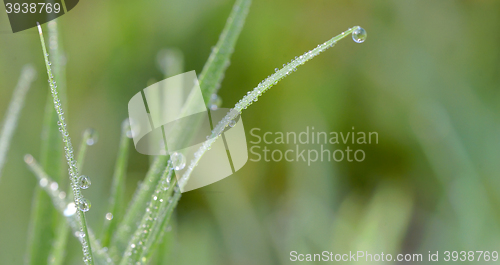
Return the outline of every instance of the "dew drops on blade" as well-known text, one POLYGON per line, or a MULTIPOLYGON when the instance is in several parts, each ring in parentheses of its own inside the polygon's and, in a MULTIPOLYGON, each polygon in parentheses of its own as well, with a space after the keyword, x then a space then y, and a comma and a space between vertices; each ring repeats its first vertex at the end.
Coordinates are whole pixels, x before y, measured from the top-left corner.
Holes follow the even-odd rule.
POLYGON ((176 170, 181 170, 185 167, 186 163, 186 160, 184 156, 180 153, 175 152, 173 153, 172 153, 170 158, 172 163, 173 168, 176 170))
POLYGON ((86 189, 90 187, 91 183, 90 178, 88 176, 84 175, 82 175, 81 177, 80 175, 79 184, 81 189, 86 189))
POLYGON ((367 34, 366 30, 358 26, 357 26, 352 33, 352 37, 355 42, 358 43, 362 43, 366 40, 367 34))
POLYGON ((87 200, 85 198, 81 198, 79 202, 79 209, 84 212, 90 211, 89 210, 91 206, 91 203, 87 200))

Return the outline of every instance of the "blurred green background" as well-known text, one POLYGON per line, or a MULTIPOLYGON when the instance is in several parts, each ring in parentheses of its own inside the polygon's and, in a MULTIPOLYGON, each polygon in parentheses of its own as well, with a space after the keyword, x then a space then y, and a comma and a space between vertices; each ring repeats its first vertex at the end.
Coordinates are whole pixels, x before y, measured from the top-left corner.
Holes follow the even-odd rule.
MULTIPOLYGON (((361 250, 373 253, 423 253, 450 250, 500 250, 500 125, 500 30, 500 1, 344 1, 254 0, 220 91, 224 107, 230 107, 276 68, 354 25, 361 25, 369 35, 365 43, 356 45, 349 37, 305 65, 268 92, 242 114, 247 135, 252 127, 267 131, 300 132, 313 125, 316 131, 374 131, 379 133, 379 143, 365 146, 349 145, 366 151, 364 162, 316 162, 309 166, 303 162, 249 162, 234 175, 209 186, 182 195, 171 233, 174 237, 172 264, 290 264, 290 252, 319 253, 324 250, 339 253, 361 250)), ((92 187, 83 193, 93 204, 87 215, 91 227, 98 233, 102 230, 122 122, 127 116, 127 101, 153 80, 163 80, 156 58, 160 49, 176 47, 184 53, 186 71, 195 70, 199 74, 229 15, 233 2, 228 0, 110 1, 85 0, 69 13, 58 19, 67 60, 68 127, 76 147, 84 130, 90 126, 99 132, 99 143, 89 148, 84 173, 92 178, 92 187)), ((39 74, 29 93, 0 183, 0 264, 23 264, 26 246, 30 211, 36 181, 23 162, 23 154, 30 153, 37 157, 40 152, 41 127, 48 89, 40 44, 36 28, 12 35, 6 15, 0 15, 0 113, 3 117, 23 65, 33 62, 39 74)), ((149 158, 131 149, 127 178, 127 194, 129 199, 148 168, 149 158)), ((71 238, 67 264, 80 264, 82 255, 76 239, 71 238)), ((270 145, 270 149, 285 150, 296 146, 270 145)))

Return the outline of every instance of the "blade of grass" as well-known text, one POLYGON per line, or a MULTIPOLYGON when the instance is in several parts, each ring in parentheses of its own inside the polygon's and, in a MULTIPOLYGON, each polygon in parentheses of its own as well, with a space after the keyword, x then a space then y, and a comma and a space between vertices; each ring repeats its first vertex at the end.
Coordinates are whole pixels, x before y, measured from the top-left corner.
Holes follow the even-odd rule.
POLYGON ((209 150, 211 146, 228 126, 233 121, 240 115, 243 109, 245 109, 258 99, 262 94, 276 84, 285 77, 295 71, 300 66, 329 48, 334 46, 336 42, 350 35, 355 30, 359 28, 359 26, 355 26, 336 36, 322 44, 298 57, 267 78, 240 100, 215 127, 211 135, 207 141, 205 141, 196 153, 194 158, 182 177, 179 181, 179 186, 182 188, 186 183, 193 170, 205 152, 209 150))
MULTIPOLYGON (((58 115, 58 120, 59 129, 62 135, 65 146, 65 150, 67 162, 68 162, 70 179, 73 192, 75 205, 80 205, 85 200, 82 196, 78 182, 79 175, 77 167, 77 163, 73 155, 73 149, 66 126, 65 120, 58 95, 56 83, 53 78, 47 51, 41 27, 38 23, 39 34, 48 75, 55 108, 58 115)), ((84 235, 81 241, 82 243, 82 250, 84 257, 84 261, 88 264, 94 265, 94 261, 92 255, 92 250, 90 246, 87 228, 85 215, 84 211, 79 210, 77 212, 81 230, 84 235)))
MULTIPOLYGON (((46 123, 46 129, 51 135, 55 136, 49 141, 44 142, 45 147, 41 148, 47 150, 52 149, 56 152, 53 156, 49 158, 42 156, 42 164, 47 160, 53 160, 45 165, 45 171, 54 174, 50 168, 57 170, 58 174, 55 179, 62 186, 59 188, 64 188, 67 182, 63 176, 62 143, 60 136, 57 131, 57 117, 55 110, 52 106, 52 99, 49 94, 46 108, 48 117, 46 123)), ((56 75, 55 79, 58 84, 62 102, 66 103, 65 96, 65 64, 62 53, 62 46, 59 41, 59 36, 58 25, 56 21, 52 21, 48 23, 49 39, 49 50, 52 55, 53 61, 54 63, 53 70, 56 75)), ((57 214, 54 218, 56 221, 54 240, 52 247, 49 253, 48 262, 49 265, 62 265, 64 262, 69 231, 66 220, 57 214)), ((47 155, 48 151, 43 153, 47 155)))
MULTIPOLYGON (((64 258, 64 249, 60 248, 66 245, 66 241, 67 237, 63 231, 61 234, 61 227, 64 227, 64 219, 59 217, 53 209, 51 205, 50 198, 38 186, 35 190, 35 195, 33 199, 33 206, 30 222, 30 230, 34 233, 29 237, 28 246, 28 264, 39 264, 39 260, 45 260, 48 253, 48 263, 54 262, 58 262, 60 258, 64 258)), ((63 188, 66 184, 64 176, 64 170, 62 144, 62 139, 58 131, 56 110, 53 107, 52 95, 48 94, 42 130, 41 159, 41 163, 46 172, 54 176, 55 180, 59 182, 63 188)), ((54 69, 58 79, 56 81, 61 84, 64 84, 65 69, 62 57, 61 47, 58 41, 58 35, 57 24, 54 20, 48 23, 49 33, 49 49, 55 64, 54 69)), ((65 85, 60 85, 59 90, 61 94, 65 94, 65 85)))
POLYGON ((66 217, 67 224, 70 226, 74 233, 75 237, 77 237, 83 246, 84 242, 81 242, 88 236, 92 243, 93 249, 96 255, 96 264, 114 264, 110 258, 97 240, 94 234, 90 228, 88 230, 88 235, 83 235, 80 228, 79 218, 77 214, 78 210, 73 202, 68 203, 68 202, 64 200, 66 193, 60 190, 58 183, 53 180, 43 169, 39 163, 34 159, 32 155, 28 154, 24 156, 24 160, 37 179, 40 186, 48 195, 52 201, 53 204, 60 214, 66 217))
POLYGON ((127 136, 127 134, 130 129, 130 125, 127 118, 122 124, 120 142, 117 159, 113 176, 111 191, 111 195, 103 231, 102 245, 105 247, 109 246, 112 236, 116 229, 117 225, 121 220, 124 201, 124 192, 125 178, 127 167, 130 140, 127 136))
POLYGON ((17 85, 14 90, 13 95, 8 108, 6 114, 0 135, 0 180, 1 178, 2 170, 5 163, 7 154, 13 134, 17 126, 17 120, 19 119, 19 115, 24 104, 25 97, 34 78, 36 74, 35 69, 30 65, 26 65, 22 68, 20 77, 17 85))
MULTIPOLYGON (((66 72, 64 52, 62 42, 59 41, 59 34, 58 23, 54 20, 48 23, 49 43, 49 50, 54 64, 52 68, 55 75, 54 79, 59 86, 58 90, 60 95, 61 101, 64 107, 66 103, 66 72)), ((58 216, 57 225, 55 232, 55 238, 49 256, 48 265, 63 265, 66 253, 66 247, 68 238, 69 230, 66 219, 58 216)), ((52 128, 52 133, 59 137, 53 140, 58 144, 48 143, 52 148, 56 148, 59 153, 60 158, 58 158, 60 172, 62 169, 62 149, 60 136, 57 131, 57 116, 54 110, 51 96, 49 95, 48 109, 52 112, 53 120, 48 123, 52 128)), ((83 149, 87 149, 80 144, 79 155, 77 161, 82 161, 79 166, 82 170, 83 160, 81 153, 83 149)), ((61 184, 61 188, 66 187, 66 178, 61 177, 57 180, 61 184)), ((68 190, 67 197, 72 198, 72 193, 68 190)), ((82 144, 86 141, 84 132, 84 138, 82 144)), ((45 168, 46 172, 49 168, 45 168)))
POLYGON ((208 106, 212 94, 217 93, 217 92, 224 77, 224 73, 229 65, 231 55, 232 55, 237 40, 240 34, 246 19, 251 4, 251 0, 237 0, 234 5, 230 15, 216 45, 213 49, 199 77, 200 86, 206 105, 208 106))

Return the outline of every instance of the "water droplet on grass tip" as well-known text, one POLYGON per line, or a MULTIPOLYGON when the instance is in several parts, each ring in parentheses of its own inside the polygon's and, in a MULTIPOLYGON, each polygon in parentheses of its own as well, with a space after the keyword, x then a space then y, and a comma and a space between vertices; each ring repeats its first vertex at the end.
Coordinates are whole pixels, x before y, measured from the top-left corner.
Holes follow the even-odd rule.
POLYGON ((89 187, 91 184, 90 178, 88 176, 82 175, 81 175, 79 179, 79 184, 81 189, 85 189, 89 188, 89 187))
POLYGON ((231 120, 229 123, 229 125, 230 127, 234 127, 236 124, 236 120, 231 120))
POLYGON ((172 163, 173 168, 176 170, 181 170, 185 167, 186 163, 186 160, 184 156, 180 153, 174 152, 171 156, 170 158, 172 163))
POLYGON ((357 43, 362 43, 366 40, 367 34, 367 32, 362 28, 358 26, 357 26, 355 30, 352 32, 352 36, 353 40, 357 43))
POLYGON ((79 206, 78 204, 80 210, 84 212, 90 211, 89 210, 91 206, 91 203, 87 200, 85 198, 81 198, 79 202, 79 206))

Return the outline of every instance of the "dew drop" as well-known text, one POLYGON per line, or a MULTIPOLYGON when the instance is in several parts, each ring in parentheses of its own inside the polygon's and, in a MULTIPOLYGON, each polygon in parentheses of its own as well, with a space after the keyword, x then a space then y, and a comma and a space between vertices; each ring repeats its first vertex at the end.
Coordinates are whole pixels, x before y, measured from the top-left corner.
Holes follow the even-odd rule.
POLYGON ((362 43, 366 40, 367 34, 367 32, 362 28, 358 26, 357 26, 355 30, 352 32, 352 36, 353 40, 357 43, 362 43))
POLYGON ((113 214, 109 212, 105 215, 105 216, 107 220, 112 220, 113 218, 113 214))
POLYGON ((42 178, 41 180, 40 178, 39 185, 42 187, 46 187, 48 185, 48 181, 47 178, 42 178))
POLYGON ((58 188, 58 183, 57 182, 53 182, 50 184, 50 188, 52 191, 56 191, 58 188))
POLYGON ((229 125, 230 127, 234 127, 236 124, 236 120, 231 120, 229 123, 229 125))
POLYGON ((184 156, 180 153, 174 152, 171 156, 170 158, 174 169, 177 170, 181 170, 185 167, 186 163, 186 160, 184 156))
POLYGON ((98 134, 96 130, 94 129, 90 128, 86 130, 85 134, 89 135, 88 136, 88 140, 87 138, 86 143, 88 146, 91 146, 95 144, 97 142, 98 138, 98 134))
POLYGON ((79 206, 78 204, 80 210, 84 212, 90 211, 89 210, 91 206, 91 203, 87 200, 85 198, 81 198, 79 202, 79 206))
POLYGON ((76 213, 76 209, 75 204, 76 203, 72 202, 68 204, 63 212, 64 216, 68 217, 71 216, 76 213))
POLYGON ((91 184, 90 178, 89 177, 85 175, 81 175, 79 179, 79 184, 81 189, 85 189, 89 188, 89 187, 91 184))

